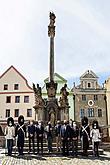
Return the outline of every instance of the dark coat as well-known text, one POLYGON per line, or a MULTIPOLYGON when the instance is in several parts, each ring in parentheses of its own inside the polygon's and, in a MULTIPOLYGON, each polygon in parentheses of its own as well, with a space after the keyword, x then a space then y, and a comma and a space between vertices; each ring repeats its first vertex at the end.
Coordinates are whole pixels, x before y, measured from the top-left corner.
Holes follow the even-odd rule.
POLYGON ((58 126, 58 123, 55 127, 55 135, 58 136, 60 135, 61 125, 59 124, 58 126))
POLYGON ((77 125, 75 130, 72 126, 71 129, 71 138, 77 138, 78 140, 79 132, 79 127, 78 129, 77 125))
POLYGON ((28 128, 28 133, 30 138, 30 134, 33 134, 33 137, 35 135, 35 131, 36 131, 35 125, 29 125, 28 128))
MULTIPOLYGON (((86 131, 83 131, 83 128, 81 126, 80 133, 80 137, 82 140, 82 142, 83 146, 82 146, 84 151, 87 151, 89 147, 89 143, 90 133, 90 129, 89 125, 86 129, 86 131), (87 130, 87 134, 86 132, 87 130)), ((83 127, 85 128, 87 125, 86 123, 83 127)))
POLYGON ((51 137, 52 139, 53 135, 52 136, 53 132, 53 129, 51 124, 50 124, 46 126, 45 130, 46 136, 47 138, 51 137))
POLYGON ((39 126, 36 127, 36 133, 38 138, 41 137, 43 137, 44 133, 44 128, 41 124, 41 127, 39 126))
POLYGON ((24 144, 24 140, 26 136, 26 127, 23 123, 23 125, 19 126, 21 125, 17 125, 15 129, 15 136, 17 136, 17 146, 22 146, 23 148, 24 144), (23 128, 20 128, 21 127, 23 128))
POLYGON ((86 139, 88 139, 90 136, 90 127, 89 126, 86 128, 87 124, 85 124, 82 128, 81 126, 80 133, 80 139, 82 137, 86 139), (83 131, 83 127, 87 129, 86 130, 86 131, 83 131), (85 132, 87 131, 87 133, 85 132))
POLYGON ((62 127, 61 125, 60 136, 64 139, 66 139, 71 137, 71 129, 69 125, 66 125, 66 130, 64 124, 62 127))

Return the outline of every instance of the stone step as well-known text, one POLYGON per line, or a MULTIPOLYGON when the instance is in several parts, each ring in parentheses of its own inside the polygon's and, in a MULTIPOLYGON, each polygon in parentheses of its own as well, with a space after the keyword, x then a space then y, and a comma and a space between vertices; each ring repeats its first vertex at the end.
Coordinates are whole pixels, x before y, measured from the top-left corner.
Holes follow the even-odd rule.
MULTIPOLYGON (((29 147, 24 147, 24 152, 28 152, 29 151, 29 147)), ((46 152, 48 151, 48 148, 47 147, 43 147, 43 151, 46 152)), ((56 147, 52 147, 54 153, 55 152, 56 153, 57 152, 57 148, 56 147)), ((17 149, 14 145, 13 150, 15 153, 17 150, 17 149)), ((102 154, 104 151, 103 149, 99 149, 99 150, 102 154)), ((78 147, 78 152, 82 151, 80 150, 82 149, 78 147)), ((92 148, 93 147, 89 148, 89 150, 87 151, 92 151, 92 148)), ((37 147, 35 147, 36 153, 37 151, 37 147)), ((41 149, 39 146, 39 151, 41 149)), ((71 148, 70 151, 71 153, 71 148)))
MULTIPOLYGON (((57 155, 61 155, 62 154, 61 150, 60 152, 58 152, 55 150, 52 151, 54 152, 48 153, 48 151, 43 151, 44 156, 46 154, 50 155, 53 154, 57 155)), ((99 155, 103 155, 104 154, 103 149, 99 149, 99 155)), ((93 155, 93 151, 92 150, 88 150, 88 155, 93 155)), ((15 152, 14 148, 12 153, 14 154, 18 154, 17 148, 15 152)), ((78 150, 78 155, 81 155, 82 154, 82 150, 78 150)), ((24 152, 24 154, 28 154, 28 150, 24 150, 23 154, 24 152)), ((33 154, 33 152, 30 152, 30 154, 33 154)), ((37 152, 35 152, 35 155, 37 155, 37 152)), ((6 150, 5 153, 1 153, 4 154, 6 154, 6 150)), ((71 151, 68 152, 71 154, 71 151)))
MULTIPOLYGON (((25 143, 24 145, 25 147, 29 147, 29 143, 25 143)), ((43 147, 47 147, 48 146, 47 143, 43 143, 43 147)), ((56 147, 56 143, 52 143, 52 147, 56 147)), ((78 145, 78 149, 81 149, 81 145, 78 145)), ((92 145, 89 145, 89 149, 92 149, 92 145)), ((37 147, 37 143, 35 143, 35 147, 37 147)), ((41 144, 38 145, 41 146, 41 144)), ((32 147, 32 142, 31 145, 32 147)))
MULTIPOLYGON (((29 139, 27 137, 25 140, 25 143, 29 143, 29 139)), ((45 137, 43 140, 43 143, 46 143, 47 141, 47 139, 45 137)), ((53 143, 56 143, 56 139, 54 137, 53 139, 53 143)), ((78 144, 81 144, 81 142, 82 141, 78 140, 78 144)), ((35 143, 37 143, 37 139, 35 138, 34 142, 35 140, 35 143)))

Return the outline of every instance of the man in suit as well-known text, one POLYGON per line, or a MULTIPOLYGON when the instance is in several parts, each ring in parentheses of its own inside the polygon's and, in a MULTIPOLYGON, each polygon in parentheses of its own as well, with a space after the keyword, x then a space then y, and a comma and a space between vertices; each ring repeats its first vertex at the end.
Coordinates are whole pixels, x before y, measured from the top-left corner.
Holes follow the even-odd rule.
POLYGON ((61 148, 61 140, 60 135, 61 125, 59 120, 58 119, 56 126, 55 125, 55 129, 56 143, 57 151, 59 152, 61 148))
POLYGON ((79 130, 78 126, 77 126, 75 121, 73 121, 71 128, 71 134, 72 148, 72 154, 73 156, 77 156, 78 142, 79 130))
POLYGON ((51 153, 52 152, 52 148, 53 134, 53 130, 50 120, 45 128, 45 131, 48 145, 48 152, 51 153))
POLYGON ((28 127, 28 131, 29 145, 29 154, 31 151, 31 143, 32 141, 33 149, 33 154, 35 151, 35 142, 34 144, 35 140, 35 128, 34 121, 32 120, 30 120, 30 123, 28 127))
POLYGON ((41 120, 40 122, 39 120, 37 127, 36 126, 37 139, 37 151, 39 155, 39 145, 41 142, 41 154, 43 154, 43 141, 44 131, 44 127, 41 120))
POLYGON ((68 145, 70 138, 70 127, 66 120, 64 120, 64 124, 61 126, 60 137, 61 135, 62 145, 63 156, 68 156, 69 154, 69 145, 68 145))

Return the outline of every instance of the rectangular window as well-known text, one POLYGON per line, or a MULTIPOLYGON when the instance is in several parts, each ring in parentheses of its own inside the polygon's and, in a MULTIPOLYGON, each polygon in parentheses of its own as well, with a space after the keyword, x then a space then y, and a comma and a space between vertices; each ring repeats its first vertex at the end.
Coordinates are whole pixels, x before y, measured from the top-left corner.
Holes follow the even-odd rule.
POLYGON ((19 109, 15 109, 15 117, 19 117, 19 109))
POLYGON ((11 96, 6 96, 6 103, 11 103, 11 96))
POLYGON ((98 99, 98 95, 94 95, 94 101, 97 101, 98 99))
POLYGON ((15 96, 15 103, 20 103, 20 96, 15 96))
POLYGON ((89 84, 88 82, 88 88, 92 87, 91 86, 90 82, 89 84))
POLYGON ((88 117, 94 117, 94 108, 88 108, 88 117))
POLYGON ((80 109, 80 118, 83 118, 85 115, 84 109, 80 109))
POLYGON ((4 90, 8 90, 8 84, 4 84, 4 90))
POLYGON ((27 117, 32 117, 32 109, 27 109, 27 117))
POLYGON ((10 109, 6 109, 6 117, 10 117, 10 109))
POLYGON ((24 96, 24 103, 29 103, 29 96, 24 96))
POLYGON ((98 109, 98 117, 102 117, 102 109, 98 109))
POLYGON ((82 95, 82 101, 86 101, 86 95, 82 95))
POLYGON ((18 90, 19 88, 19 84, 14 84, 14 90, 18 90))

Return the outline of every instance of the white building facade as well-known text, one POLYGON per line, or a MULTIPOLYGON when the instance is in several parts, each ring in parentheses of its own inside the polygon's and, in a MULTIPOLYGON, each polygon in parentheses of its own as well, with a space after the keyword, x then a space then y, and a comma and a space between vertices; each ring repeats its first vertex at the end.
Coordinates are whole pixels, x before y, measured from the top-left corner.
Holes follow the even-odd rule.
POLYGON ((19 115, 23 115, 25 117, 25 121, 26 120, 34 119, 35 115, 34 108, 33 110, 34 100, 34 94, 32 88, 28 85, 27 81, 19 71, 17 71, 17 69, 12 66, 9 69, 0 76, 0 123, 6 123, 7 118, 11 116, 12 117, 13 117, 15 121, 17 121, 19 115))

